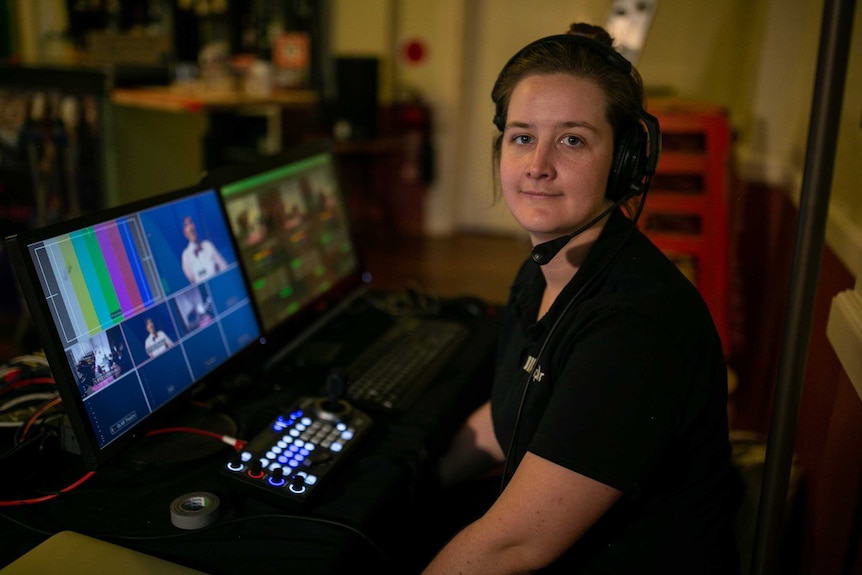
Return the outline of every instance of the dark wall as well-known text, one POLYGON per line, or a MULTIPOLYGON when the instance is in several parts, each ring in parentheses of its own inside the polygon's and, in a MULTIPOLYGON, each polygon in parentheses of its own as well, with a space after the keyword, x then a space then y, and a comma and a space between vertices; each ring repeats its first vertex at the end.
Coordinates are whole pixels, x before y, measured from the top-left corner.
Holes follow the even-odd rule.
MULTIPOLYGON (((800 406, 795 454, 801 473, 799 515, 791 518, 801 539, 799 573, 809 575, 862 574, 862 402, 827 339, 826 326, 833 297, 843 290, 854 288, 854 277, 827 245, 822 254, 819 281, 812 309, 812 326, 800 406)), ((736 255, 738 297, 744 322, 741 328, 742 343, 729 361, 739 375, 739 386, 733 395, 734 428, 755 431, 766 436, 768 429, 791 272, 798 211, 786 191, 753 184, 741 185, 735 214, 738 233, 736 255)))

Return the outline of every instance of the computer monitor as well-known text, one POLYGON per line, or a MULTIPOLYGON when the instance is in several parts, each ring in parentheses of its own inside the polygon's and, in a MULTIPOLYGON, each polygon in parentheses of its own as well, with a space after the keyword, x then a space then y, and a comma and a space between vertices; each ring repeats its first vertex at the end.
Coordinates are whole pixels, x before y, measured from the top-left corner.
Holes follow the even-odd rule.
POLYGON ((159 415, 182 403, 196 385, 225 367, 258 340, 260 332, 217 190, 190 188, 12 236, 7 241, 13 265, 46 354, 80 452, 89 468, 100 466, 144 434, 159 415))
POLYGON ((340 186, 333 152, 328 142, 319 142, 295 148, 277 156, 263 158, 256 162, 225 167, 210 174, 207 181, 219 189, 265 334, 279 342, 285 342, 296 336, 312 322, 340 303, 353 291, 363 288, 369 279, 364 273, 352 234, 349 216, 340 186))

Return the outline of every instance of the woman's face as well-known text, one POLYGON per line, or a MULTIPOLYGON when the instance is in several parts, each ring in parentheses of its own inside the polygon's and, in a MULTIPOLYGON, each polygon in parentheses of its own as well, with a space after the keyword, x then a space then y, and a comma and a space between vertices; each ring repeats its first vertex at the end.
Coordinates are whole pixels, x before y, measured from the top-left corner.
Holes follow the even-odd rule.
MULTIPOLYGON (((570 233, 613 203, 604 197, 613 156, 613 129, 606 117, 607 97, 593 81, 562 74, 527 76, 517 84, 510 98, 506 127, 503 134, 500 161, 500 175, 503 197, 512 215, 530 234, 535 245, 570 233)), ((593 228, 582 234, 581 239, 596 238, 601 228, 593 228)))

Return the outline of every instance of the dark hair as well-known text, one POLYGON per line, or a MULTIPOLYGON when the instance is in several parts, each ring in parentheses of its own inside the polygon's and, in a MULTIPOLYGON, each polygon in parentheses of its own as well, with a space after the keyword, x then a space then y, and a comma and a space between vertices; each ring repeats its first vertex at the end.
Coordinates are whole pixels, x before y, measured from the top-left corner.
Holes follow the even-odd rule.
POLYGON ((621 135, 636 122, 644 104, 643 82, 639 74, 621 55, 613 52, 613 39, 604 28, 586 23, 573 23, 565 35, 548 37, 529 44, 515 55, 502 69, 493 88, 492 97, 496 107, 495 123, 501 132, 495 140, 493 153, 494 157, 495 179, 500 160, 503 129, 506 123, 510 98, 517 84, 526 77, 535 75, 568 74, 595 82, 607 97, 606 116, 614 132, 615 149, 621 135), (567 41, 566 37, 571 35, 584 37, 590 40, 581 42, 567 41), (608 54, 615 56, 612 61, 608 54))

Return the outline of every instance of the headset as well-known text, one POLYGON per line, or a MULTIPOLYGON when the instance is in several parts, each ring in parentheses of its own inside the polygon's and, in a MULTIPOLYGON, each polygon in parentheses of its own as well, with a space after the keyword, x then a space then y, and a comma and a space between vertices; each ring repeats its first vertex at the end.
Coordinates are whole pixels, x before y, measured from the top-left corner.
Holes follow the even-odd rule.
MULTIPOLYGON (((625 125, 615 141, 612 165, 609 175, 606 196, 615 203, 600 214, 570 234, 534 246, 531 257, 534 262, 540 265, 548 263, 570 240, 590 227, 631 198, 646 194, 652 177, 656 171, 661 149, 661 134, 658 120, 639 105, 632 113, 632 120, 625 125)), ((604 58, 611 66, 629 79, 638 92, 640 88, 632 72, 632 64, 617 51, 587 36, 576 34, 558 34, 538 39, 518 51, 503 67, 494 85, 491 95, 496 107, 493 123, 503 133, 505 126, 503 105, 500 91, 503 80, 511 66, 525 54, 550 45, 569 47, 573 49, 583 47, 604 58)), ((566 304, 550 328, 536 358, 538 364, 562 320, 596 279, 603 274, 617 256, 635 228, 644 205, 644 198, 641 198, 629 232, 624 239, 601 265, 594 275, 587 280, 566 304)), ((501 493, 507 483, 511 455, 516 443, 521 416, 533 374, 528 374, 519 405, 509 444, 506 452, 500 488, 501 493)))

